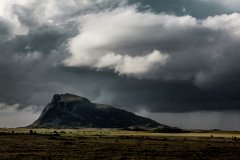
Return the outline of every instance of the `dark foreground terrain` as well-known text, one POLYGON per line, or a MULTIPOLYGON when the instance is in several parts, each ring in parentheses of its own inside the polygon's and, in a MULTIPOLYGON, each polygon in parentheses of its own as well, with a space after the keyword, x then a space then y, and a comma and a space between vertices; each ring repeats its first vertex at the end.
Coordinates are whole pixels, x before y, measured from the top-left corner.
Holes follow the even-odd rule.
POLYGON ((128 131, 108 130, 98 130, 94 129, 82 130, 67 130, 39 129, 35 130, 23 129, 0 129, 0 159, 55 159, 125 159, 176 159, 216 159, 220 160, 233 159, 240 159, 240 134, 235 132, 225 133, 227 132, 219 132, 213 133, 209 132, 205 133, 200 132, 190 133, 161 133, 139 132, 128 131))

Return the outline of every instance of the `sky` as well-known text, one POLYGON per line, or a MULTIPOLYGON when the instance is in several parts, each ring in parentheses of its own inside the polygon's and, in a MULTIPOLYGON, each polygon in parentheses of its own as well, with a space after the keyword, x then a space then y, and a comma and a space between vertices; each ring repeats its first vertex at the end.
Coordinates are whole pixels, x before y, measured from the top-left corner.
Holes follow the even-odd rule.
POLYGON ((240 130, 240 82, 240 26, 240 0, 234 0, 86 0, 5 0, 0 2, 0 127, 16 127, 25 126, 33 122, 40 114, 46 104, 50 102, 54 94, 70 93, 86 97, 93 102, 108 104, 131 111, 139 115, 146 116, 164 124, 190 129, 211 129, 240 130))

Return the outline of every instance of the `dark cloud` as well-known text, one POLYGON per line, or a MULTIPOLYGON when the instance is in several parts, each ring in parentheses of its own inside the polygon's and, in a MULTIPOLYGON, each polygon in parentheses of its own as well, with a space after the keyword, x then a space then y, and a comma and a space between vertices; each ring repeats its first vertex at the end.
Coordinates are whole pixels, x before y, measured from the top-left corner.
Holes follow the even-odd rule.
POLYGON ((136 112, 143 110, 154 113, 164 113, 169 112, 173 114, 204 111, 225 112, 240 110, 239 81, 240 66, 238 62, 240 58, 239 49, 239 14, 219 15, 225 13, 231 13, 237 10, 231 7, 226 7, 223 11, 224 5, 216 2, 185 0, 174 1, 168 0, 158 1, 154 0, 144 1, 117 1, 105 0, 101 2, 90 0, 88 4, 84 4, 80 1, 75 1, 64 8, 64 1, 45 1, 45 8, 42 2, 35 2, 24 4, 12 4, 11 10, 3 10, 10 15, 0 15, 0 73, 0 104, 9 107, 13 106, 19 110, 31 108, 36 112, 41 110, 43 106, 49 102, 54 93, 71 93, 84 96, 95 102, 110 104, 136 112), (109 65, 104 59, 107 54, 113 57, 109 65), (82 56, 90 57, 91 63, 86 64, 82 56), (70 66, 65 60, 80 60, 70 66), (102 67, 95 67, 100 58, 102 67), (136 70, 144 66, 147 70, 136 70), (169 55, 164 60, 163 55, 169 55), (106 30, 106 23, 110 26, 106 30), (216 15, 220 16, 207 18, 216 15))
POLYGON ((8 39, 9 39, 10 36, 11 38, 12 33, 12 29, 11 24, 10 24, 5 20, 0 18, 0 43, 2 43, 8 39))
POLYGON ((150 113, 146 111, 142 110, 143 111, 138 112, 138 114, 143 116, 150 117, 157 121, 164 123, 162 124, 167 124, 171 126, 177 126, 181 128, 190 129, 202 129, 202 128, 211 130, 212 129, 231 130, 235 131, 239 130, 239 123, 238 123, 240 119, 239 115, 240 113, 238 112, 233 112, 229 111, 223 112, 213 112, 209 111, 205 112, 197 112, 177 113, 150 113))

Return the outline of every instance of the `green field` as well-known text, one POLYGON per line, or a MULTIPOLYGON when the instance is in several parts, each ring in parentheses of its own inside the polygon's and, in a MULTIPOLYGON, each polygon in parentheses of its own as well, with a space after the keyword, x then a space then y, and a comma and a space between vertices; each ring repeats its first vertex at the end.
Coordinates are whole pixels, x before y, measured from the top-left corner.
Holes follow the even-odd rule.
POLYGON ((229 159, 240 159, 240 132, 207 131, 193 131, 190 133, 155 133, 144 131, 128 131, 104 129, 34 129, 30 131, 30 129, 0 129, 0 159, 71 159, 150 159, 184 159, 220 159, 224 160, 229 159))

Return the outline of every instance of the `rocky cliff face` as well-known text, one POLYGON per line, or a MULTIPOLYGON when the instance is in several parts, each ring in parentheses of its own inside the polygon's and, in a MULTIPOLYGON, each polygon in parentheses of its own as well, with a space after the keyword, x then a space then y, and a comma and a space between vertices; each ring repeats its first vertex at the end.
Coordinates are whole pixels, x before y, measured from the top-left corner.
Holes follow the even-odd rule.
POLYGON ((48 127, 57 128, 82 128, 86 127, 101 128, 125 128, 133 126, 139 126, 147 128, 157 128, 166 127, 166 126, 158 123, 148 118, 145 118, 124 110, 115 108, 111 106, 100 104, 91 103, 88 99, 78 96, 70 94, 61 94, 59 95, 57 94, 53 96, 51 103, 47 105, 38 119, 32 124, 28 127, 39 128, 44 128, 48 127))

